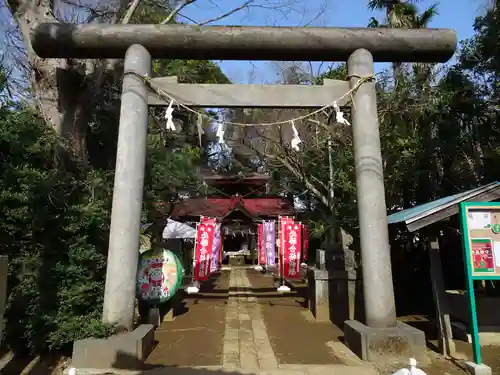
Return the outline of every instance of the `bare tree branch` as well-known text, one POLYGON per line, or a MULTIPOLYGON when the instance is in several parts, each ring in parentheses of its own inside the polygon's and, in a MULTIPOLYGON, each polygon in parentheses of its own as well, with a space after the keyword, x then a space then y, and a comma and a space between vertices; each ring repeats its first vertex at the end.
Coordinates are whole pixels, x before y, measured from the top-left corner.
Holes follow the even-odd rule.
POLYGON ((195 2, 197 0, 181 0, 177 5, 170 13, 160 24, 163 25, 170 23, 177 15, 180 11, 188 5, 189 5, 195 2))
POLYGON ((179 12, 178 15, 178 16, 187 20, 197 25, 199 23, 193 19, 189 17, 184 14, 179 12))
MULTIPOLYGON (((303 174, 297 169, 293 167, 289 160, 285 156, 285 158, 274 155, 272 158, 276 159, 292 173, 298 180, 303 182, 307 189, 311 191, 315 195, 317 199, 319 199, 324 206, 330 208, 329 198, 321 192, 309 179, 308 177, 303 174)), ((261 156, 269 157, 269 155, 263 155, 261 156)))
MULTIPOLYGON (((204 25, 216 22, 233 15, 242 10, 252 8, 282 12, 285 19, 290 11, 295 12, 305 4, 305 0, 240 0, 233 9, 227 10, 215 0, 210 0, 219 16, 198 23, 181 12, 198 0, 177 0, 172 10, 167 0, 80 0, 13 0, 4 0, 4 4, 9 4, 12 16, 17 22, 15 43, 8 42, 13 48, 11 52, 16 55, 15 70, 26 72, 26 81, 33 85, 33 97, 39 105, 41 114, 57 131, 64 130, 61 134, 67 131, 74 138, 81 138, 81 149, 85 148, 85 133, 94 102, 108 72, 115 70, 120 60, 92 60, 39 59, 31 48, 30 39, 31 28, 41 22, 69 22, 74 23, 103 22, 113 24, 119 23, 124 24, 130 23, 144 3, 153 4, 165 18, 160 22, 167 25, 177 17, 182 17, 192 23, 204 25), (74 83, 67 82, 63 88, 60 83, 62 74, 67 81, 73 76, 74 83), (74 90, 79 86, 82 90, 74 90), (28 63, 22 64, 23 60, 28 63)), ((26 93, 30 90, 21 90, 26 93)))
POLYGON ((250 6, 254 1, 255 0, 249 0, 237 7, 232 9, 229 11, 220 15, 220 16, 204 21, 198 24, 202 26, 210 23, 218 21, 224 18, 228 17, 237 12, 241 10, 250 6))
MULTIPOLYGON (((128 24, 133 15, 140 4, 141 0, 133 0, 132 4, 131 4, 126 13, 121 21, 121 24, 128 24)), ((118 14, 118 12, 115 13, 118 14)))

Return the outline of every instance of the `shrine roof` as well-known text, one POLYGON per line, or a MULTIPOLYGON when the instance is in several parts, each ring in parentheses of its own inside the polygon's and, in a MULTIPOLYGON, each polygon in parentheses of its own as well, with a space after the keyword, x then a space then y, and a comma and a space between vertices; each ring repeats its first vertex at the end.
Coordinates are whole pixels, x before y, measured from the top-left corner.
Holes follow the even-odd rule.
POLYGON ((388 224, 404 223, 411 232, 422 228, 439 221, 445 219, 458 213, 460 203, 469 201, 476 202, 489 202, 500 198, 500 182, 493 182, 470 190, 445 197, 410 208, 396 212, 388 216, 388 224))
POLYGON ((197 216, 207 216, 219 218, 224 218, 236 210, 240 211, 250 218, 267 217, 294 215, 294 210, 293 203, 286 198, 278 197, 245 198, 238 196, 231 197, 215 197, 186 199, 176 204, 173 209, 171 215, 172 218, 177 218, 197 216))
POLYGON ((237 174, 221 173, 217 173, 212 171, 204 170, 200 170, 203 179, 206 183, 210 185, 221 184, 247 184, 251 185, 260 184, 264 184, 272 178, 269 175, 256 173, 237 174))

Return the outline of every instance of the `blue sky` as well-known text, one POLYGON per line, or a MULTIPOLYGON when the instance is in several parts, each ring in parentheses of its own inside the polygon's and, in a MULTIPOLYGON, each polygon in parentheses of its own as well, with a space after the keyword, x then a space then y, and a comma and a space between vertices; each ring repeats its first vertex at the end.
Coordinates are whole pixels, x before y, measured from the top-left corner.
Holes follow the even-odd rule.
MULTIPOLYGON (((383 21, 383 14, 371 12, 366 6, 369 0, 253 0, 253 4, 281 4, 294 2, 294 6, 292 10, 288 7, 276 10, 263 7, 255 7, 243 10, 212 24, 270 26, 274 25, 285 26, 302 26, 306 24, 314 26, 347 27, 365 27, 372 15, 383 21)), ((439 2, 439 13, 431 23, 430 27, 438 27, 451 28, 457 31, 460 41, 474 35, 472 26, 475 18, 483 13, 485 5, 489 0, 443 0, 439 1, 423 0, 419 4, 420 10, 434 3, 439 2)), ((279 80, 279 64, 270 62, 251 62, 232 61, 220 63, 224 72, 234 83, 273 83, 279 80)), ((186 8, 183 14, 198 22, 212 19, 243 3, 246 0, 197 0, 186 8)), ((0 27, 0 33, 7 27, 6 21, 11 22, 11 18, 4 6, 0 6, 0 20, 5 21, 0 27)), ((384 69, 388 65, 378 64, 376 71, 384 69)), ((319 64, 314 64, 313 69, 317 72, 319 64)), ((329 65, 324 63, 323 68, 329 65)))
MULTIPOLYGON (((370 12, 366 6, 368 0, 295 0, 296 9, 285 14, 279 11, 255 8, 237 13, 220 21, 219 24, 232 25, 263 25, 298 26, 307 23, 316 26, 356 27, 365 27, 372 15, 383 21, 383 14, 370 12), (319 17, 315 18, 323 4, 326 8, 319 17)), ((461 41, 473 35, 473 24, 475 17, 482 13, 487 0, 441 0, 439 4, 439 14, 429 26, 434 27, 451 28, 456 30, 461 41)), ((233 82, 241 82, 270 83, 279 79, 277 65, 269 62, 222 62, 222 68, 233 82)), ((186 9, 185 15, 198 21, 211 19, 241 3, 233 0, 199 0, 186 9)), ((437 1, 423 0, 419 6, 421 10, 437 1)), ((266 0, 273 3, 283 3, 287 0, 266 0)), ((380 64, 377 70, 383 69, 384 65, 380 64)), ((266 1, 255 0, 261 4, 266 1)))

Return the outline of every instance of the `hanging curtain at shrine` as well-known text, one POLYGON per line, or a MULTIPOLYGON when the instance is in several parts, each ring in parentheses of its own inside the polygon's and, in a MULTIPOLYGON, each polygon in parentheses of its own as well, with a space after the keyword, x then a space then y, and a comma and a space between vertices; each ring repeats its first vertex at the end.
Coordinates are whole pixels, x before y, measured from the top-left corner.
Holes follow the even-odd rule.
POLYGON ((165 227, 162 233, 163 239, 195 239, 196 230, 192 227, 184 223, 178 222, 171 219, 168 219, 165 227))

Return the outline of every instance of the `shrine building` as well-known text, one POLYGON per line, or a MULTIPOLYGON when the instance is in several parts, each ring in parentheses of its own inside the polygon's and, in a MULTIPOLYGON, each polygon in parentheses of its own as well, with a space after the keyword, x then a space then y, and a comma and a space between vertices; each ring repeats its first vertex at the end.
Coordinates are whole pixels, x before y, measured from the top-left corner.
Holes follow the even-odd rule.
POLYGON ((202 176, 207 189, 216 193, 201 197, 191 198, 182 200, 174 205, 169 215, 171 219, 195 225, 200 222, 200 216, 216 218, 222 225, 221 229, 223 237, 223 264, 241 265, 246 264, 255 264, 257 257, 257 225, 265 220, 278 220, 278 216, 294 216, 294 208, 293 199, 280 196, 268 195, 270 176, 255 173, 243 175, 228 175, 205 172, 202 176))

